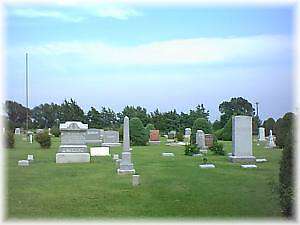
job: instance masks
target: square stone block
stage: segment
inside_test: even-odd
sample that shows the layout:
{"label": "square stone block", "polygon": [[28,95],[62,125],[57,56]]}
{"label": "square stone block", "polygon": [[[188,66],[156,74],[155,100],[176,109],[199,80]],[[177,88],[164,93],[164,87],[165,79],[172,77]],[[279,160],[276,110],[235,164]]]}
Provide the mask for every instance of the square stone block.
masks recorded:
{"label": "square stone block", "polygon": [[56,163],[89,163],[90,161],[90,154],[88,153],[57,153],[56,156]]}
{"label": "square stone block", "polygon": [[91,147],[90,150],[90,155],[93,156],[109,156],[110,154],[109,147]]}
{"label": "square stone block", "polygon": [[29,166],[29,161],[27,160],[19,160],[18,162],[18,166]]}

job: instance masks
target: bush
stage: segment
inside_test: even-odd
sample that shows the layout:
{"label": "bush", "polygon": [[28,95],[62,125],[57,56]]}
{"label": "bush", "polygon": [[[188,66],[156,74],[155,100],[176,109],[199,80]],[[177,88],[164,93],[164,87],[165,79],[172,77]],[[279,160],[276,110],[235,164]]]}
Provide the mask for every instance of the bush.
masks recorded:
{"label": "bush", "polygon": [[263,126],[265,129],[265,135],[268,136],[269,136],[270,132],[271,129],[273,132],[273,134],[277,133],[275,131],[275,120],[273,118],[269,118],[263,122]]}
{"label": "bush", "polygon": [[120,128],[118,128],[119,136],[119,140],[122,141],[123,141],[123,126],[120,126]]}
{"label": "bush", "polygon": [[224,129],[222,133],[222,140],[227,141],[232,141],[232,119],[230,118],[225,125],[223,129]]}
{"label": "bush", "polygon": [[196,134],[197,130],[201,130],[206,134],[211,133],[212,131],[212,127],[211,123],[207,120],[203,118],[199,118],[195,120],[192,128],[191,141],[191,143],[195,143],[196,141]]}
{"label": "bush", "polygon": [[46,131],[36,134],[35,139],[39,144],[40,144],[41,148],[50,148],[51,144],[51,138],[49,134],[48,135],[48,131]]}
{"label": "bush", "polygon": [[139,118],[135,117],[131,119],[130,120],[130,137],[132,145],[138,146],[142,146],[146,145],[148,140],[148,136],[146,130],[143,125],[141,120]]}
{"label": "bush", "polygon": [[294,212],[293,208],[294,208],[294,168],[293,170],[294,165],[294,161],[293,157],[294,151],[294,143],[293,132],[288,132],[288,135],[286,141],[285,146],[282,153],[282,157],[280,162],[279,183],[280,204],[283,215],[287,217],[293,217]]}
{"label": "bush", "polygon": [[276,121],[275,126],[276,137],[275,142],[278,147],[283,148],[285,145],[286,141],[288,138],[288,134],[291,133],[294,125],[294,117],[295,117],[293,113],[287,113],[282,117],[284,118],[280,118]]}
{"label": "bush", "polygon": [[225,155],[225,152],[223,148],[223,144],[222,143],[214,142],[213,146],[208,149],[211,150],[213,152],[215,153],[213,154],[221,155]]}
{"label": "bush", "polygon": [[214,132],[214,134],[216,137],[216,138],[220,140],[221,138],[222,140],[222,136],[223,134],[224,128],[222,128]]}
{"label": "bush", "polygon": [[199,153],[199,150],[196,145],[192,144],[186,144],[185,147],[185,155],[193,156],[191,155],[195,154]]}
{"label": "bush", "polygon": [[4,137],[5,143],[5,147],[8,148],[14,148],[15,144],[15,142],[14,133],[10,131],[6,131],[5,134],[5,139]]}
{"label": "bush", "polygon": [[183,133],[184,132],[180,131],[176,133],[176,137],[177,141],[183,141],[184,139]]}
{"label": "bush", "polygon": [[155,130],[155,128],[153,124],[150,123],[146,125],[148,126],[145,127],[148,137],[150,135],[150,131],[153,130]]}
{"label": "bush", "polygon": [[61,133],[58,127],[57,126],[53,126],[51,129],[51,134],[55,136],[55,137],[59,137]]}

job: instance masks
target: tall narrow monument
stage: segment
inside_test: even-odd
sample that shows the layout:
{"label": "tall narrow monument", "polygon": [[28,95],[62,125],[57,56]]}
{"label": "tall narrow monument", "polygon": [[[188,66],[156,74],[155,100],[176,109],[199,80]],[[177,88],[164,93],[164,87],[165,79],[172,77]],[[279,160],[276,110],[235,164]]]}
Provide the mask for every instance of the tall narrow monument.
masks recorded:
{"label": "tall narrow monument", "polygon": [[130,142],[129,127],[129,119],[127,116],[124,118],[123,133],[123,149],[121,162],[120,162],[118,170],[117,169],[118,174],[131,174],[135,173],[135,169],[133,168],[133,164],[131,160]]}
{"label": "tall narrow monument", "polygon": [[263,127],[259,127],[259,135],[258,140],[261,141],[265,141],[266,140],[265,137],[265,128]]}
{"label": "tall narrow monument", "polygon": [[232,162],[255,162],[256,158],[253,156],[252,149],[252,117],[248,116],[235,116],[233,117],[232,118],[232,155],[228,158]]}

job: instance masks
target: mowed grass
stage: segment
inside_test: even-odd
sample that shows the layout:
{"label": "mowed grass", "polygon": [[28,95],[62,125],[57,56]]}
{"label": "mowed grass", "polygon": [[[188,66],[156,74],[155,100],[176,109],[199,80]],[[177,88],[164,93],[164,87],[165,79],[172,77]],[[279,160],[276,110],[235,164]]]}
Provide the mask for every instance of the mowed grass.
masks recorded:
{"label": "mowed grass", "polygon": [[[141,186],[133,187],[131,183],[131,175],[117,175],[116,166],[111,157],[92,157],[91,163],[83,164],[55,164],[55,156],[60,142],[60,138],[52,138],[52,148],[45,150],[40,148],[36,142],[31,144],[17,137],[15,149],[7,149],[6,179],[7,187],[6,202],[7,218],[99,218],[181,218],[202,219],[217,218],[221,219],[240,218],[265,218],[280,217],[279,201],[277,188],[278,182],[279,163],[282,151],[281,149],[269,150],[253,144],[254,155],[258,158],[266,158],[269,162],[257,164],[258,169],[242,169],[239,164],[235,164],[228,162],[227,156],[218,156],[208,153],[208,161],[216,165],[216,169],[200,169],[198,165],[202,163],[202,157],[184,156],[184,147],[171,147],[164,144],[139,147],[133,146],[133,153],[132,157],[136,171],[140,174]],[[34,154],[35,160],[29,167],[18,167],[16,161],[27,158],[27,154]],[[162,157],[161,152],[173,152],[176,157]],[[224,142],[226,151],[231,153],[231,142]],[[112,154],[121,152],[121,147],[111,149]]]}

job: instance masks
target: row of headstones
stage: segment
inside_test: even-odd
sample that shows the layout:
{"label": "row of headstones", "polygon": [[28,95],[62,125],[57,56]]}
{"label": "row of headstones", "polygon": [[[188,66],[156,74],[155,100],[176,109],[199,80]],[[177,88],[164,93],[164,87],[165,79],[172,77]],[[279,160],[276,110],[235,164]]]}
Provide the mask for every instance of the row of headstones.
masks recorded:
{"label": "row of headstones", "polygon": [[[229,161],[234,163],[239,162],[266,162],[266,159],[256,159],[252,152],[252,117],[248,116],[233,116],[232,119],[232,153],[229,154]],[[203,140],[204,133],[202,130],[198,130],[196,136],[196,141],[199,148],[205,149],[206,147]],[[215,168],[214,164],[203,164],[199,166],[202,168]],[[245,164],[240,166],[243,168],[255,168],[258,166],[254,165]],[[174,156],[174,153],[163,153],[162,156]],[[271,134],[271,138],[268,138],[272,140],[272,131]]]}
{"label": "row of headstones", "polygon": [[[266,146],[266,148],[272,148],[276,147],[276,145],[274,141],[275,140],[275,136],[273,136],[272,131],[271,129],[269,132],[268,142]],[[263,127],[261,127],[259,128],[258,141],[263,142],[267,141],[265,135],[265,128]]]}

